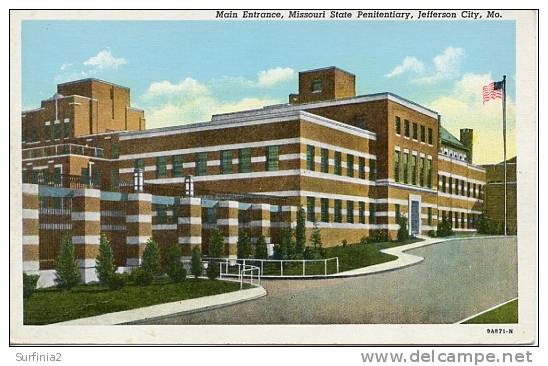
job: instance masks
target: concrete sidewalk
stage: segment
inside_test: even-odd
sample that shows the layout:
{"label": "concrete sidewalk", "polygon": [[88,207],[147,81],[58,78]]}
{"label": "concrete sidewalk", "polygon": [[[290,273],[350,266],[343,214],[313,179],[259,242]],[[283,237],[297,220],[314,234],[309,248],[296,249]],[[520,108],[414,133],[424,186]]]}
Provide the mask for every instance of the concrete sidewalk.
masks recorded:
{"label": "concrete sidewalk", "polygon": [[118,312],[109,313],[92,317],[82,318],[46,325],[49,327],[72,325],[114,325],[165,317],[167,316],[180,315],[222,307],[260,298],[266,295],[266,291],[263,287],[260,286],[249,289],[236,291],[215,295],[150,306]]}

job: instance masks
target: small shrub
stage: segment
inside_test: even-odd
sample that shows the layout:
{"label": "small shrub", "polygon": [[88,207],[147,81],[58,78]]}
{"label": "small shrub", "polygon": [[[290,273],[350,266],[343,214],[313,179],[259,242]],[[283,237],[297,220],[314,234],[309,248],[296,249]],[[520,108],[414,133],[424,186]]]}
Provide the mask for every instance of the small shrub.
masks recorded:
{"label": "small shrub", "polygon": [[191,272],[194,277],[197,278],[202,275],[203,267],[200,248],[196,246],[192,249],[191,266]]}
{"label": "small shrub", "polygon": [[343,239],[341,243],[343,248],[347,246],[348,243],[346,239]]}
{"label": "small shrub", "polygon": [[255,247],[255,258],[263,259],[267,259],[268,255],[268,250],[266,240],[265,238],[262,234],[257,240]]}
{"label": "small shrub", "polygon": [[289,256],[297,255],[298,257],[302,256],[305,249],[306,243],[306,214],[304,208],[301,206],[299,206],[297,212],[295,235],[294,250],[292,252],[290,247],[288,252]]}
{"label": "small shrub", "polygon": [[359,243],[360,245],[364,245],[368,244],[368,238],[366,236],[362,236]]}
{"label": "small shrub", "polygon": [[251,241],[246,231],[242,229],[239,232],[237,244],[237,258],[246,259],[251,257],[252,253],[252,248]]}
{"label": "small shrub", "polygon": [[127,283],[128,276],[118,273],[113,273],[109,278],[108,282],[108,286],[110,290],[117,290],[123,288]]}
{"label": "small shrub", "polygon": [[428,236],[433,237],[437,237],[437,234],[435,230],[429,230],[427,234]]}
{"label": "small shrub", "polygon": [[55,267],[56,273],[55,282],[58,288],[65,289],[70,289],[80,283],[81,277],[79,269],[75,258],[74,247],[70,236],[65,235],[60,246],[59,253],[57,258]]}
{"label": "small shrub", "polygon": [[397,239],[400,243],[409,239],[409,235],[407,223],[407,218],[404,216],[400,216],[398,220],[399,228],[397,234]]}
{"label": "small shrub", "polygon": [[132,278],[134,283],[138,285],[148,285],[152,283],[153,279],[153,274],[148,271],[144,270],[144,269],[140,267],[135,269],[132,273]]}
{"label": "small shrub", "polygon": [[25,299],[26,299],[30,298],[35,291],[37,286],[37,283],[39,279],[39,275],[29,275],[25,273],[23,273],[23,295]]}
{"label": "small shrub", "polygon": [[115,270],[114,261],[114,255],[112,247],[110,242],[105,234],[101,234],[100,241],[99,249],[99,253],[96,259],[96,270],[99,281],[101,285],[110,287],[110,277],[114,275]]}
{"label": "small shrub", "polygon": [[159,247],[155,241],[150,238],[147,241],[145,248],[143,252],[142,265],[142,269],[147,272],[148,272],[153,276],[161,274],[160,251]]}
{"label": "small shrub", "polygon": [[453,235],[454,233],[452,229],[452,225],[450,221],[446,218],[439,222],[438,221],[437,230],[437,236],[440,237],[444,237]]}
{"label": "small shrub", "polygon": [[210,261],[208,264],[207,273],[207,277],[211,280],[216,280],[220,273],[218,262]]}
{"label": "small shrub", "polygon": [[224,253],[224,238],[220,231],[218,230],[214,230],[209,239],[208,253],[208,257],[213,258],[218,258],[223,257]]}
{"label": "small shrub", "polygon": [[369,240],[372,243],[377,243],[384,242],[388,241],[388,233],[384,230],[375,230]]}
{"label": "small shrub", "polygon": [[180,245],[174,244],[168,249],[167,256],[167,274],[169,278],[170,278],[172,282],[179,282],[183,281],[186,277],[186,270],[181,260],[181,254],[182,256]]}

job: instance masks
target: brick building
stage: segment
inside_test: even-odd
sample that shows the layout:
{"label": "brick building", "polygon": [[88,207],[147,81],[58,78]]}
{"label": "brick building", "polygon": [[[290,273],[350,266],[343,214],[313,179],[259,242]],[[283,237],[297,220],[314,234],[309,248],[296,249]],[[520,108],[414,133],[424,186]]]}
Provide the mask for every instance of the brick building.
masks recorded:
{"label": "brick building", "polygon": [[[486,170],[485,209],[485,215],[491,221],[495,223],[499,232],[503,234],[504,222],[504,162],[499,163],[483,165]],[[517,159],[514,157],[507,161],[507,226],[508,234],[513,235],[517,234]]]}
{"label": "brick building", "polygon": [[344,239],[351,243],[380,232],[394,238],[399,227],[398,216],[408,217],[410,233],[422,234],[435,229],[438,221],[445,217],[451,220],[455,230],[471,231],[483,208],[485,169],[472,163],[472,129],[461,129],[459,140],[441,126],[441,117],[437,112],[389,92],[356,96],[355,91],[355,75],[335,67],[299,72],[298,94],[290,94],[288,103],[239,112],[214,115],[209,122],[145,130],[144,112],[131,107],[129,89],[96,79],[87,79],[58,85],[56,94],[50,99],[43,101],[39,109],[22,112],[24,182],[58,181],[63,185],[74,180],[89,183],[106,191],[119,191],[123,182],[132,182],[135,169],[143,169],[146,187],[156,193],[183,186],[186,177],[192,176],[197,197],[209,195],[244,195],[258,203],[306,207],[309,227],[318,222],[325,245],[336,245]]}

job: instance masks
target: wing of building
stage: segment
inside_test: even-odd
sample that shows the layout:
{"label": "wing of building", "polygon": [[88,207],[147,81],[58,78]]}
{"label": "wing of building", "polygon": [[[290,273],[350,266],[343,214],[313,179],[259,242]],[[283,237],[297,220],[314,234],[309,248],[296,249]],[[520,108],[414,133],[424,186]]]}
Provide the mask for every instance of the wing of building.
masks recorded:
{"label": "wing of building", "polygon": [[476,220],[483,210],[483,188],[485,184],[485,169],[473,163],[473,130],[462,128],[458,139],[441,126],[441,117],[436,111],[389,92],[364,95],[355,95],[355,75],[335,67],[299,72],[298,94],[290,94],[288,103],[239,112],[213,115],[211,121],[163,128],[145,129],[144,111],[131,107],[129,88],[94,79],[86,79],[58,85],[54,97],[41,102],[41,108],[22,112],[23,178],[25,182],[67,185],[77,182],[91,184],[105,191],[119,191],[133,183],[135,169],[143,169],[145,188],[156,194],[183,195],[185,177],[192,176],[195,197],[223,196],[274,204],[306,207],[309,227],[317,221],[326,245],[336,245],[344,239],[351,243],[378,232],[393,239],[397,234],[399,216],[407,217],[411,234],[423,234],[436,229],[438,221],[445,217],[451,220],[454,230],[473,231]]}

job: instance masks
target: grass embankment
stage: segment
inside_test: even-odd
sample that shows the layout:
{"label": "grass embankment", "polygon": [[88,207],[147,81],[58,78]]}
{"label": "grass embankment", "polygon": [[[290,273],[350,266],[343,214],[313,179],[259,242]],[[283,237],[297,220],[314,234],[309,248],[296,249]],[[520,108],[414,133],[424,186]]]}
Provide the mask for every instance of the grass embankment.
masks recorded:
{"label": "grass embankment", "polygon": [[518,323],[518,299],[517,299],[491,310],[466,321],[462,324],[503,324]]}
{"label": "grass embankment", "polygon": [[[365,245],[355,244],[344,246],[340,245],[335,247],[331,247],[325,248],[325,258],[339,257],[339,272],[346,271],[391,261],[397,259],[397,257],[389,254],[382,253],[381,250],[389,248],[417,242],[422,240],[416,238],[401,242],[392,241],[366,244]],[[317,262],[307,263],[305,270],[305,275],[324,275],[327,265],[327,274],[332,274],[336,273],[336,260],[329,260],[326,266],[322,259]],[[297,262],[285,262],[283,270],[283,275],[291,275],[302,276],[303,272],[303,263],[299,261]],[[280,262],[265,262],[263,265],[263,275],[267,275],[280,276]],[[246,263],[251,265],[260,266],[260,262],[255,262],[247,259]]]}
{"label": "grass embankment", "polygon": [[[97,285],[81,285],[67,291],[63,291],[56,288],[38,289],[30,298],[24,300],[24,325],[40,325],[99,315],[107,313],[128,310],[158,304],[236,291],[240,289],[239,283],[204,279],[188,279],[179,283],[172,283],[162,279],[148,285],[137,285],[129,284],[118,290],[109,290]],[[244,284],[244,288],[249,288],[249,285]]]}

